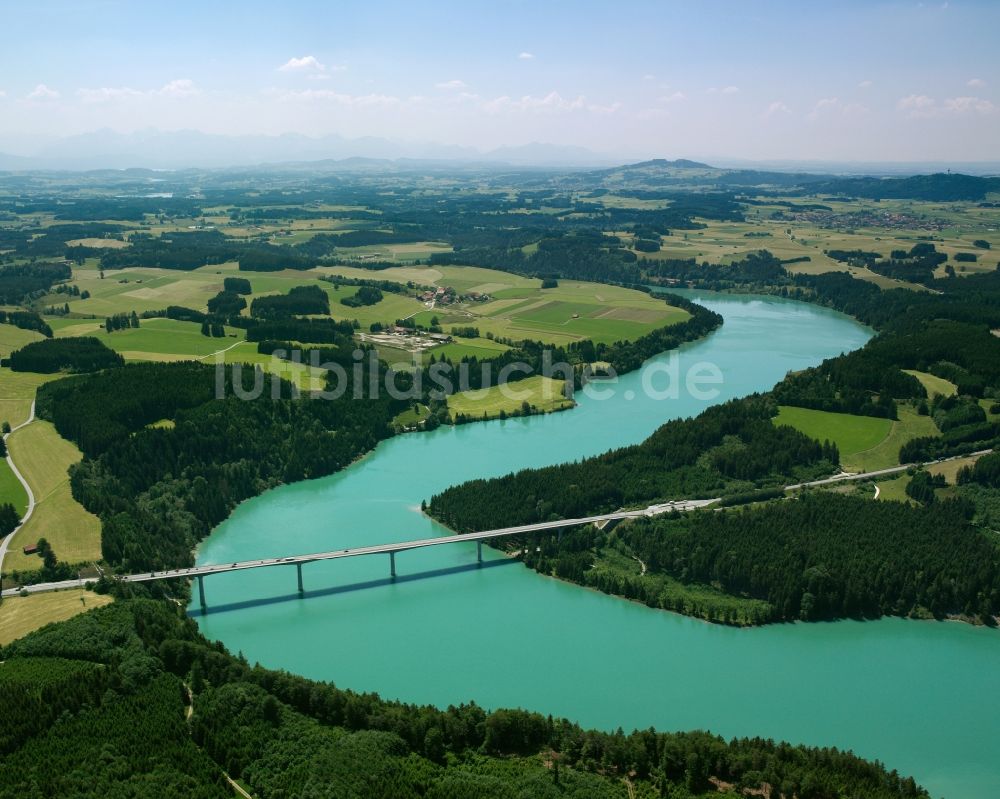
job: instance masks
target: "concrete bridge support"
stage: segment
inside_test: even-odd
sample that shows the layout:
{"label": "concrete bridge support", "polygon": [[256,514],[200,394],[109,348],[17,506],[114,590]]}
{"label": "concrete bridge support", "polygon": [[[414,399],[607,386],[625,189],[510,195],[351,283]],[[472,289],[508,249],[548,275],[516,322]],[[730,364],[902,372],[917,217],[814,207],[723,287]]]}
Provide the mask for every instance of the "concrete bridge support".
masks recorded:
{"label": "concrete bridge support", "polygon": [[481,564],[482,562],[482,542],[477,540],[477,562]]}
{"label": "concrete bridge support", "polygon": [[394,578],[397,576],[396,570],[395,559],[395,552],[389,552],[390,562],[390,569],[391,577]]}
{"label": "concrete bridge support", "polygon": [[297,573],[297,582],[298,592],[301,596],[304,592],[302,570],[302,563],[296,563]]}
{"label": "concrete bridge support", "polygon": [[203,580],[203,576],[199,575],[197,579],[199,594],[200,605],[202,609],[206,608],[206,600],[205,596]]}

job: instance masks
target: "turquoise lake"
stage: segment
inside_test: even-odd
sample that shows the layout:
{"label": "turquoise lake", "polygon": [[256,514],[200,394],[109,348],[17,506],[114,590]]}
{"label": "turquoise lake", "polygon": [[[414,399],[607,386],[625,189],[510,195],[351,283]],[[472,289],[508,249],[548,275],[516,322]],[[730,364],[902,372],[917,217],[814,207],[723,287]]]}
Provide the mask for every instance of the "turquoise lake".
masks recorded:
{"label": "turquoise lake", "polygon": [[[189,608],[205,635],[262,664],[394,699],[445,706],[471,700],[489,708],[516,705],[599,728],[707,729],[724,736],[764,736],[798,743],[845,748],[913,776],[934,795],[960,799],[993,799],[1000,794],[1000,690],[1000,632],[960,624],[900,620],[777,625],[752,630],[720,627],[628,602],[539,575],[486,548],[484,567],[476,568],[476,545],[460,544],[397,554],[398,579],[390,581],[387,555],[305,565],[305,598],[296,594],[296,569],[280,567],[213,576],[204,580],[209,612]],[[666,420],[698,413],[710,403],[769,389],[787,373],[864,345],[872,333],[846,316],[805,304],[771,298],[687,293],[726,318],[723,327],[709,337],[653,359],[659,365],[678,357],[682,376],[695,363],[714,363],[724,376],[715,400],[652,399],[643,391],[641,370],[620,378],[611,399],[579,397],[576,409],[549,415],[452,427],[391,438],[360,462],[331,477],[281,487],[243,504],[199,547],[199,565],[331,550],[448,533],[420,514],[420,501],[459,481],[572,460],[641,441]]]}

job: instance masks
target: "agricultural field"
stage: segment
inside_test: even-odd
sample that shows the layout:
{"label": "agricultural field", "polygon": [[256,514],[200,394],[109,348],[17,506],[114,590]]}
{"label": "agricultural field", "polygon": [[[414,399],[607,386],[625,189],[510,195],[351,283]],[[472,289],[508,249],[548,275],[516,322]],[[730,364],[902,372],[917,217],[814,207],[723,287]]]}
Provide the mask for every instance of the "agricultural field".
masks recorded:
{"label": "agricultural field", "polygon": [[[222,363],[258,365],[266,372],[276,375],[296,385],[303,391],[312,391],[324,389],[325,383],[325,371],[305,364],[288,361],[257,352],[255,343],[240,341],[217,356],[210,356],[200,359],[209,364],[217,364],[220,356]],[[245,379],[249,385],[249,378]]]}
{"label": "agricultural field", "polygon": [[879,444],[870,449],[856,454],[852,459],[850,468],[854,471],[871,471],[898,465],[900,448],[909,441],[917,437],[938,436],[940,432],[930,417],[919,415],[912,405],[904,403],[898,403],[898,420],[892,420],[890,432]]}
{"label": "agricultural field", "polygon": [[100,322],[86,321],[62,318],[53,327],[58,337],[92,336],[97,338],[110,348],[118,352],[127,360],[135,361],[142,360],[169,361],[203,359],[234,345],[245,338],[245,332],[237,328],[226,328],[226,337],[220,338],[207,337],[201,334],[200,324],[163,318],[141,319],[140,327],[120,330],[108,333]]}
{"label": "agricultural field", "polygon": [[12,352],[34,341],[40,340],[44,337],[39,333],[32,331],[21,329],[9,324],[0,324],[0,358],[6,358]]}
{"label": "agricultural field", "polygon": [[[1000,227],[995,210],[980,208],[970,203],[939,203],[897,200],[886,200],[879,203],[866,200],[834,200],[827,197],[807,197],[785,200],[790,206],[770,202],[768,197],[759,197],[760,204],[747,206],[745,222],[698,220],[706,226],[700,230],[678,230],[662,239],[661,251],[654,253],[636,253],[645,258],[695,258],[698,262],[730,263],[755,250],[766,249],[784,260],[808,256],[811,260],[789,264],[789,271],[815,274],[830,271],[844,271],[885,288],[903,287],[921,289],[913,284],[879,275],[867,269],[847,265],[828,256],[826,251],[839,249],[872,251],[887,255],[894,249],[909,249],[916,243],[930,237],[938,250],[949,255],[949,262],[960,275],[995,270],[1000,262]],[[959,253],[977,255],[976,262],[956,262],[953,257]],[[828,206],[831,212],[817,212],[804,207],[816,203]],[[978,249],[972,242],[981,239],[993,244],[990,250]],[[943,264],[937,271],[937,277],[945,274]]]}
{"label": "agricultural field", "polygon": [[905,473],[900,476],[887,479],[878,482],[879,493],[878,497],[879,501],[895,501],[910,504],[914,502],[905,492],[906,487],[911,479],[910,475]]}
{"label": "agricultural field", "polygon": [[927,467],[927,471],[934,475],[942,475],[948,484],[953,486],[956,485],[958,472],[965,467],[974,465],[981,455],[973,455],[967,457],[950,459]]}
{"label": "agricultural field", "polygon": [[487,295],[489,300],[482,302],[469,301],[422,311],[414,319],[420,324],[430,324],[435,318],[446,332],[454,326],[470,326],[478,328],[482,337],[491,332],[495,338],[529,339],[557,345],[588,339],[605,343],[638,338],[657,328],[681,322],[688,318],[688,314],[642,292],[613,286],[577,281],[560,280],[556,288],[542,289],[540,280],[474,267],[429,267],[420,281],[453,288],[459,295],[475,293]]}
{"label": "agricultural field", "polygon": [[788,425],[816,440],[822,441],[829,440],[838,446],[843,466],[851,471],[860,461],[859,456],[876,448],[889,436],[893,424],[892,420],[872,417],[830,412],[787,406],[781,406],[773,423]]}
{"label": "agricultural field", "polygon": [[24,372],[14,372],[6,367],[0,367],[0,422],[7,421],[12,427],[16,427],[24,422],[29,418],[31,405],[34,399],[37,387],[59,377],[59,375],[47,375]]}
{"label": "agricultural field", "polygon": [[113,601],[110,596],[97,594],[83,589],[71,589],[63,591],[33,594],[25,597],[9,597],[4,599],[0,605],[0,645],[5,645],[47,624],[66,620],[80,613],[109,604]]}
{"label": "agricultural field", "polygon": [[840,452],[842,465],[846,470],[854,472],[872,471],[898,465],[900,448],[912,438],[940,435],[931,417],[919,415],[911,405],[901,402],[898,407],[899,420],[892,420],[783,406],[774,421],[778,424],[787,424],[820,441],[827,439],[836,443]]}
{"label": "agricultural field", "polygon": [[534,412],[547,413],[571,408],[576,403],[563,395],[563,381],[542,376],[533,376],[523,380],[483,390],[456,393],[448,398],[448,407],[453,418],[460,414],[472,419],[490,419],[499,417],[501,413],[508,415],[521,411],[526,402]]}
{"label": "agricultural field", "polygon": [[11,503],[20,516],[23,516],[27,507],[28,499],[26,492],[5,458],[0,458],[0,504]]}
{"label": "agricultural field", "polygon": [[[439,358],[446,357],[454,361],[460,360],[464,357],[474,357],[480,360],[493,358],[510,347],[494,340],[481,337],[472,339],[457,338],[451,342],[445,344],[432,350],[432,354]],[[425,361],[430,355],[426,354]]]}
{"label": "agricultural field", "polygon": [[204,310],[208,300],[223,288],[222,267],[207,267],[191,271],[184,271],[150,268],[131,268],[104,272],[104,278],[97,269],[84,267],[73,270],[73,281],[82,291],[90,291],[90,298],[84,299],[51,294],[43,304],[50,299],[54,305],[69,301],[71,312],[76,316],[94,316],[101,320],[113,314],[162,310],[170,304]]}
{"label": "agricultural field", "polygon": [[100,560],[100,519],[87,511],[72,497],[69,482],[68,469],[82,458],[81,453],[73,444],[60,437],[49,422],[37,420],[11,434],[7,441],[9,452],[35,494],[36,506],[30,518],[14,536],[3,565],[5,572],[40,568],[40,559],[35,555],[24,555],[21,549],[43,537],[49,541],[59,560],[70,564]]}
{"label": "agricultural field", "polygon": [[914,370],[903,370],[904,372],[917,378],[927,393],[928,398],[932,398],[936,395],[946,396],[944,397],[953,396],[957,393],[957,385],[945,379],[927,373]]}

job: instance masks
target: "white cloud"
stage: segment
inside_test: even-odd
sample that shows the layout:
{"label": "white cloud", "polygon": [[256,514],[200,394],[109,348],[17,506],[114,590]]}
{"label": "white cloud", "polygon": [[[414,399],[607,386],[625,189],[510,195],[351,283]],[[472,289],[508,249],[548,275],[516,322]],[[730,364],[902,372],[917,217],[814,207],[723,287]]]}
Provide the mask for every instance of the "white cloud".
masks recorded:
{"label": "white cloud", "polygon": [[192,80],[188,79],[176,79],[169,82],[160,88],[142,91],[129,87],[80,88],[75,92],[76,96],[86,103],[98,103],[156,97],[182,98],[194,96],[201,93]]}
{"label": "white cloud", "polygon": [[76,91],[76,95],[83,101],[89,103],[105,102],[136,97],[141,97],[145,93],[126,87],[102,87],[97,89],[81,88]]}
{"label": "white cloud", "polygon": [[6,91],[2,90],[0,90],[0,98],[5,98],[6,96]]}
{"label": "white cloud", "polygon": [[858,85],[859,88],[865,89],[869,88],[873,85],[873,81],[867,79],[861,81]]}
{"label": "white cloud", "polygon": [[525,95],[517,99],[504,95],[485,102],[482,107],[487,113],[496,114],[506,112],[563,113],[585,111],[596,114],[613,114],[622,108],[620,101],[605,105],[588,102],[585,96],[579,95],[573,98],[565,98],[554,90],[543,96]]}
{"label": "white cloud", "polygon": [[924,95],[911,94],[898,100],[896,106],[898,110],[906,112],[910,117],[921,117],[933,115],[935,113],[936,105],[934,98]]}
{"label": "white cloud", "polygon": [[60,93],[58,91],[51,89],[44,84],[39,84],[27,95],[27,99],[32,100],[43,100],[56,99],[60,97]]}
{"label": "white cloud", "polygon": [[671,94],[659,97],[658,102],[667,104],[670,103],[682,101],[686,99],[686,95],[680,91],[676,91]]}
{"label": "white cloud", "polygon": [[833,97],[831,98],[823,98],[816,102],[812,110],[808,115],[808,119],[813,120],[818,119],[824,112],[833,111],[839,108],[840,104],[838,98]]}
{"label": "white cloud", "polygon": [[452,79],[452,80],[436,83],[435,88],[444,90],[455,91],[467,88],[467,84],[463,81],[458,79]]}
{"label": "white cloud", "polygon": [[772,101],[769,105],[765,112],[765,117],[770,117],[778,114],[785,115],[790,115],[792,112],[790,108],[782,101]]}
{"label": "white cloud", "polygon": [[983,88],[987,85],[986,81],[980,78],[973,78],[968,80],[966,86],[973,88]]}
{"label": "white cloud", "polygon": [[991,101],[971,96],[958,97],[945,99],[943,108],[946,113],[954,113],[963,114],[967,113],[990,114],[995,113],[998,109]]}
{"label": "white cloud", "polygon": [[721,88],[717,87],[711,87],[706,91],[711,94],[734,94],[739,92],[739,88],[737,86],[729,85]]}
{"label": "white cloud", "polygon": [[[369,107],[378,106],[383,107],[398,106],[403,102],[399,97],[379,94],[355,95],[324,89],[307,89],[299,91],[288,91],[266,90],[265,94],[273,96],[282,101],[296,101],[300,102],[321,101],[349,107]],[[423,98],[410,98],[418,100]]]}
{"label": "white cloud", "polygon": [[615,114],[622,108],[622,104],[616,101],[609,105],[589,104],[585,107],[590,113],[606,115]]}
{"label": "white cloud", "polygon": [[940,105],[932,98],[922,95],[911,95],[900,99],[897,103],[897,108],[908,113],[912,117],[928,117],[946,115],[965,115],[970,114],[991,115],[1000,110],[994,103],[989,100],[973,96],[962,96],[945,99]]}
{"label": "white cloud", "polygon": [[523,51],[518,54],[518,59],[525,60],[530,60],[535,58],[534,54],[529,52]]}
{"label": "white cloud", "polygon": [[195,86],[193,81],[189,79],[176,79],[171,81],[159,89],[156,93],[162,96],[178,98],[188,97],[199,94],[200,90]]}
{"label": "white cloud", "polygon": [[586,107],[586,101],[582,94],[573,99],[565,99],[557,92],[553,91],[542,97],[526,95],[517,100],[505,95],[494,99],[485,103],[484,108],[491,113],[497,113],[508,110],[523,111],[570,111],[581,110]]}
{"label": "white cloud", "polygon": [[314,55],[308,55],[301,57],[294,57],[278,68],[278,71],[285,72],[307,73],[312,72],[325,72],[327,68]]}
{"label": "white cloud", "polygon": [[651,81],[655,79],[655,75],[651,74],[652,73],[647,73],[642,76],[643,81]]}

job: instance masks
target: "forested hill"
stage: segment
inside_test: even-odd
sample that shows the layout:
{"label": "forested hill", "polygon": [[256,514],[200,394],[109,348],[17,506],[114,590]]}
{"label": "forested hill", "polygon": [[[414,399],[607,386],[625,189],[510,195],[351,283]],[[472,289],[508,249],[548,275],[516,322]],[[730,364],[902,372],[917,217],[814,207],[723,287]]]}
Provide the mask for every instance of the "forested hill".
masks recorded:
{"label": "forested hill", "polygon": [[[459,532],[583,516],[674,499],[722,496],[725,504],[782,498],[781,485],[801,482],[791,476],[834,472],[841,457],[836,448],[771,421],[779,405],[900,420],[900,413],[928,416],[933,435],[910,436],[896,444],[895,463],[925,462],[999,447],[1000,339],[990,332],[1000,326],[1000,274],[944,280],[938,292],[886,291],[843,274],[791,277],[765,252],[715,272],[732,271],[728,279],[772,291],[849,311],[880,326],[880,332],[864,348],[790,375],[768,394],[708,409],[696,418],[668,422],[641,444],[572,463],[463,483],[429,499],[428,513]],[[956,616],[993,625],[1000,610],[995,523],[1000,490],[971,477],[950,492],[955,502],[939,508],[935,489],[944,483],[918,473],[907,492],[926,507],[887,509],[883,503],[845,498],[809,502],[790,498],[751,513],[705,511],[683,521],[626,524],[610,535],[590,529],[569,536],[533,538],[525,562],[535,569],[654,605],[728,623],[753,624],[779,620],[906,615]],[[911,371],[954,385],[953,396],[934,396]],[[633,563],[643,563],[641,576],[630,569]]]}
{"label": "forested hill", "polygon": [[983,201],[987,194],[1000,191],[1000,177],[984,177],[947,173],[934,174],[895,178],[860,177],[842,178],[812,183],[809,187],[810,193],[820,192],[834,194],[842,194],[871,199],[909,199],[945,202],[954,201]]}
{"label": "forested hill", "polygon": [[915,799],[928,796],[913,780],[834,749],[815,749],[752,738],[726,741],[706,733],[604,733],[584,730],[573,723],[520,710],[485,711],[473,704],[440,710],[386,701],[292,675],[251,666],[202,638],[193,622],[170,603],[130,599],[45,628],[4,648],[0,656],[0,690],[6,715],[0,739],[0,797],[103,799],[108,797],[220,799],[234,795],[226,774],[260,798],[303,796],[345,799],[510,799],[514,797],[616,799],[691,798],[708,794],[735,797],[779,785],[784,795],[812,799],[862,795],[868,799]]}
{"label": "forested hill", "polygon": [[906,176],[847,176],[799,171],[783,171],[748,168],[723,168],[685,159],[654,159],[587,173],[589,179],[602,181],[606,186],[618,186],[624,181],[646,186],[648,191],[658,187],[703,186],[723,190],[757,186],[778,187],[796,193],[839,195],[877,200],[886,199],[905,199],[943,202],[984,200],[988,194],[1000,191],[1000,177],[987,177],[947,172]]}
{"label": "forested hill", "polygon": [[[216,398],[216,370],[206,365],[186,362],[131,364],[95,374],[64,379],[43,386],[38,393],[37,414],[53,422],[60,434],[78,444],[87,458],[71,471],[72,494],[89,510],[100,517],[102,524],[101,546],[104,559],[111,568],[132,572],[192,564],[194,546],[240,502],[276,485],[330,474],[349,464],[391,433],[390,420],[409,403],[384,397],[354,401],[349,387],[339,399],[323,401],[293,398],[292,386],[269,375],[260,375],[262,389],[256,398],[240,399],[235,393],[232,381],[241,379],[231,370],[226,370],[222,399]],[[163,418],[176,422],[173,426],[151,426]],[[369,365],[365,363],[361,378],[367,380]]]}
{"label": "forested hill", "polygon": [[[564,535],[560,546],[547,539],[538,551],[529,551],[526,562],[537,570],[663,609],[679,611],[730,624],[759,624],[777,621],[816,621],[843,618],[877,618],[886,615],[944,618],[952,614],[991,625],[1000,608],[1000,548],[973,528],[966,515],[967,506],[958,502],[932,502],[928,508],[856,497],[820,493],[794,502],[764,505],[740,511],[642,519],[620,526],[610,535],[589,527]],[[716,586],[727,595],[742,598],[740,606],[689,607],[686,599],[665,590],[662,582],[645,576],[592,568],[594,552],[624,546],[653,574],[682,582]]]}
{"label": "forested hill", "polygon": [[773,426],[771,418],[777,410],[769,400],[757,396],[708,408],[698,418],[669,421],[642,443],[572,463],[525,470],[505,477],[473,480],[447,490],[431,499],[428,513],[459,532],[528,524],[613,511],[622,507],[642,507],[667,498],[711,497],[753,490],[761,485],[782,486],[788,482],[829,473],[840,459],[834,446],[814,441],[787,426]]}

